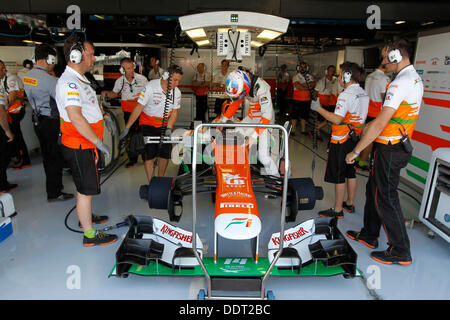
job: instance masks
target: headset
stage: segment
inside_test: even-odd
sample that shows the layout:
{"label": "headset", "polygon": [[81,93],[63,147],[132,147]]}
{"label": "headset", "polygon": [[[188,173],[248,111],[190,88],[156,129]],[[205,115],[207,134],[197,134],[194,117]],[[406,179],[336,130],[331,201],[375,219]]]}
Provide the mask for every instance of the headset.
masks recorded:
{"label": "headset", "polygon": [[53,55],[50,54],[48,55],[46,60],[47,64],[52,65],[54,65],[56,62],[56,57]]}
{"label": "headset", "polygon": [[392,63],[397,64],[401,62],[403,58],[399,49],[392,49],[388,54],[388,59],[390,63]]}
{"label": "headset", "polygon": [[342,79],[344,84],[346,84],[350,82],[352,78],[352,73],[350,69],[346,70],[343,71]]}
{"label": "headset", "polygon": [[75,43],[72,46],[70,50],[69,58],[70,62],[74,63],[75,64],[80,64],[82,60],[83,56],[84,49],[83,42],[80,38],[77,38]]}
{"label": "headset", "polygon": [[168,70],[164,71],[164,73],[162,75],[162,79],[164,80],[168,80],[170,75],[170,74],[177,73],[182,73],[182,68],[180,66],[176,65],[173,65],[169,67]]}

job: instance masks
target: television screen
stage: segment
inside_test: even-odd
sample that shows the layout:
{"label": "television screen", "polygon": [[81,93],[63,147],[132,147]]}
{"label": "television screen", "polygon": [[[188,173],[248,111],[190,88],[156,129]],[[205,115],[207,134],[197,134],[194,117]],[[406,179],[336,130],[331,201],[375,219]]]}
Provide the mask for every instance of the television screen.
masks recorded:
{"label": "television screen", "polygon": [[364,68],[367,69],[377,68],[380,65],[381,59],[380,49],[377,47],[372,47],[374,48],[370,48],[364,49],[363,53],[364,57]]}

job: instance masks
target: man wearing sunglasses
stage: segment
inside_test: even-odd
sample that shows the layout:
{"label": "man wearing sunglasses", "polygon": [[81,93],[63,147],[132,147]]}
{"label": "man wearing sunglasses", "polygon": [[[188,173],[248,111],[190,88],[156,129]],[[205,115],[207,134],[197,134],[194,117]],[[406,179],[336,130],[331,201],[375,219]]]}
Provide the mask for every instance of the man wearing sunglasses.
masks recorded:
{"label": "man wearing sunglasses", "polygon": [[[127,122],[132,112],[137,104],[137,100],[140,92],[144,89],[148,81],[145,76],[135,73],[135,63],[129,58],[122,58],[121,63],[120,71],[123,75],[117,79],[113,88],[113,90],[105,90],[101,92],[102,96],[113,99],[121,97],[121,104],[124,115],[125,124]],[[129,161],[126,165],[127,168],[133,167],[137,162],[137,156],[129,156]],[[131,132],[139,130],[137,121],[130,130]]]}

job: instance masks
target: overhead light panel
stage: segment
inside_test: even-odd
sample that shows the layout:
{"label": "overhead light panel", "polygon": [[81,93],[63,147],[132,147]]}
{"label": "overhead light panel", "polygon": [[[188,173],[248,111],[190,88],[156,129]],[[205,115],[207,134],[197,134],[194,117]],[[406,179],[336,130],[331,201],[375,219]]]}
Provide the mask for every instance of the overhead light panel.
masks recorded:
{"label": "overhead light panel", "polygon": [[429,25],[435,23],[432,21],[428,22],[425,22],[421,23],[421,26],[424,26]]}
{"label": "overhead light panel", "polygon": [[161,37],[164,35],[161,33],[155,33],[155,36]]}
{"label": "overhead light panel", "polygon": [[262,39],[272,40],[276,38],[282,34],[282,33],[270,30],[264,30],[256,37]]}
{"label": "overhead light panel", "polygon": [[139,36],[144,37],[145,37],[145,35],[141,33],[138,33]]}
{"label": "overhead light panel", "polygon": [[206,45],[210,43],[209,40],[205,39],[207,40],[203,40],[197,41],[196,42],[198,46]]}
{"label": "overhead light panel", "polygon": [[262,46],[264,43],[257,41],[251,41],[251,46],[258,47]]}
{"label": "overhead light panel", "polygon": [[187,30],[186,32],[191,39],[204,38],[206,38],[206,34],[203,28],[199,28],[197,29]]}
{"label": "overhead light panel", "polygon": [[398,21],[396,21],[395,24],[402,24],[406,23],[406,21],[400,20]]}

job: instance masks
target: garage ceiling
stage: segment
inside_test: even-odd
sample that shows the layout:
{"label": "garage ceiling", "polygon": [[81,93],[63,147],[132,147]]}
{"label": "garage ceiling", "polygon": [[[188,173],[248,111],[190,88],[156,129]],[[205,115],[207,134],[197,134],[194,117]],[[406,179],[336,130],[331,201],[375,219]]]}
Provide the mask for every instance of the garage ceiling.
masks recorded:
{"label": "garage ceiling", "polygon": [[[321,50],[331,47],[345,45],[361,45],[379,42],[399,35],[413,37],[420,31],[432,28],[450,25],[450,1],[360,1],[348,0],[338,1],[316,0],[249,0],[244,2],[240,0],[217,1],[213,0],[184,0],[158,1],[156,6],[155,1],[131,0],[16,0],[0,4],[0,44],[19,44],[26,40],[45,42],[62,42],[70,33],[64,33],[68,16],[66,10],[67,6],[75,4],[80,7],[82,15],[81,27],[85,29],[88,38],[95,42],[119,42],[151,44],[169,47],[176,35],[177,46],[193,47],[193,42],[187,37],[182,36],[177,28],[179,16],[194,13],[223,10],[251,11],[277,15],[291,20],[288,32],[283,36],[272,42],[270,47],[293,48],[296,43],[304,50]],[[41,19],[46,22],[46,28],[35,28],[30,34],[30,29],[25,25],[12,25],[6,20],[12,14],[22,14]],[[369,30],[366,25],[366,21],[369,16],[366,9],[373,4],[379,6],[381,18],[381,30]],[[397,21],[406,21],[397,25]]]}

